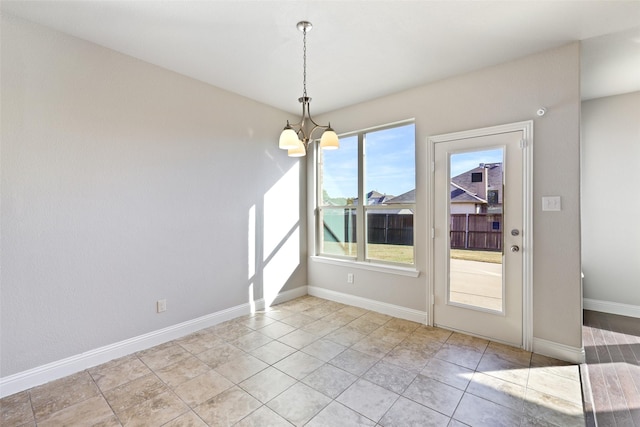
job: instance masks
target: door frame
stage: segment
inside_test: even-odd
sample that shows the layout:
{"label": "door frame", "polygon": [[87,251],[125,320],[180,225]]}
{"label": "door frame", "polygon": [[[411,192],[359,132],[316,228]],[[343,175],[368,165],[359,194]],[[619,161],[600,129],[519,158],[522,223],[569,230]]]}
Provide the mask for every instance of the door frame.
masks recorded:
{"label": "door frame", "polygon": [[522,348],[531,352],[533,345],[533,294],[532,290],[533,282],[533,120],[525,121],[433,136],[428,137],[427,162],[431,169],[429,175],[430,181],[427,187],[427,198],[428,202],[427,211],[428,234],[427,236],[429,251],[427,262],[428,267],[427,282],[427,324],[431,326],[434,324],[434,294],[435,282],[434,261],[435,247],[434,243],[435,233],[434,217],[436,204],[434,180],[435,176],[435,144],[451,141],[511,132],[521,131],[523,136],[520,146],[523,151],[522,163],[523,185],[522,191],[523,197],[522,254],[523,258],[522,323]]}

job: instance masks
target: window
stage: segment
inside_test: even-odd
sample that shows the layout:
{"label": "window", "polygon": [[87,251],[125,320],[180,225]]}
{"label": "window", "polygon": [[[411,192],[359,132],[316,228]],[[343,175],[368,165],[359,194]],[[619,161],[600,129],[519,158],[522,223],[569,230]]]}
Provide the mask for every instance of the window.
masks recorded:
{"label": "window", "polygon": [[483,173],[481,172],[472,172],[471,177],[471,182],[474,183],[479,182],[483,182]]}
{"label": "window", "polygon": [[339,150],[318,150],[318,208],[317,253],[325,256],[347,258],[351,260],[414,265],[415,163],[415,124],[406,122],[400,125],[383,127],[342,136]]}

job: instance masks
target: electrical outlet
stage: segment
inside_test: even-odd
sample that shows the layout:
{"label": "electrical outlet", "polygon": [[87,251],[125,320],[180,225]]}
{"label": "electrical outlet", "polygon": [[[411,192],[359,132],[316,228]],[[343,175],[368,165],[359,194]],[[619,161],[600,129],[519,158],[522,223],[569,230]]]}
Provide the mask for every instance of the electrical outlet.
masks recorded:
{"label": "electrical outlet", "polygon": [[160,313],[166,311],[167,307],[167,303],[166,299],[162,299],[157,301],[157,313]]}
{"label": "electrical outlet", "polygon": [[354,283],[354,274],[352,273],[348,273],[347,276],[347,283],[352,284]]}

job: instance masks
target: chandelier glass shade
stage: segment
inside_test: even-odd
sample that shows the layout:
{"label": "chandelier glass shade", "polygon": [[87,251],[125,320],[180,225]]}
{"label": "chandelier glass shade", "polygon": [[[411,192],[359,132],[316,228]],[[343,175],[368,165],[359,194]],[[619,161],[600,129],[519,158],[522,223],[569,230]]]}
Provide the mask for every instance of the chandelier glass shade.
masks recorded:
{"label": "chandelier glass shade", "polygon": [[[310,104],[311,98],[307,96],[306,83],[306,33],[311,30],[312,24],[307,21],[302,21],[297,24],[298,29],[303,32],[303,96],[298,99],[302,106],[302,116],[299,122],[295,124],[290,124],[288,120],[281,134],[279,140],[279,149],[287,149],[289,157],[300,157],[305,156],[310,141],[314,141],[314,134],[316,131],[323,130],[320,140],[320,147],[324,149],[335,149],[339,148],[339,140],[337,135],[331,127],[330,123],[326,126],[317,124],[311,117],[310,108]],[[307,127],[312,127],[308,132]]]}

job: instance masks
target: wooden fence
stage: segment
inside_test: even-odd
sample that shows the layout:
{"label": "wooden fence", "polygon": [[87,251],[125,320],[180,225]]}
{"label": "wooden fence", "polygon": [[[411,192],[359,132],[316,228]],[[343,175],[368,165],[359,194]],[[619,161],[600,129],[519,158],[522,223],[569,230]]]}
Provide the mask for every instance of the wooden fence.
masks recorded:
{"label": "wooden fence", "polygon": [[452,249],[465,249],[495,251],[502,251],[502,214],[451,214],[450,231],[450,240]]}
{"label": "wooden fence", "polygon": [[[410,245],[414,245],[413,230],[413,221],[414,215],[375,213],[368,213],[367,224],[368,222],[367,239],[368,243],[377,244]],[[345,209],[343,215],[324,216],[324,240],[330,242],[356,242],[355,216],[351,213],[351,209]]]}

